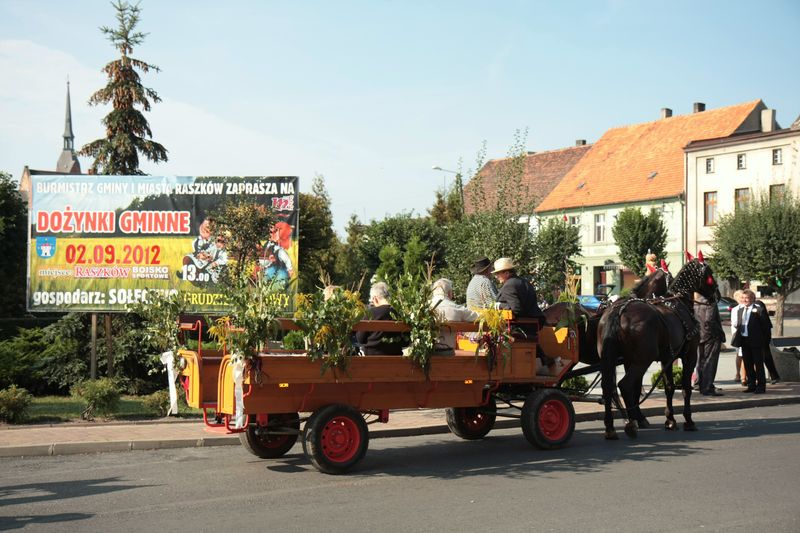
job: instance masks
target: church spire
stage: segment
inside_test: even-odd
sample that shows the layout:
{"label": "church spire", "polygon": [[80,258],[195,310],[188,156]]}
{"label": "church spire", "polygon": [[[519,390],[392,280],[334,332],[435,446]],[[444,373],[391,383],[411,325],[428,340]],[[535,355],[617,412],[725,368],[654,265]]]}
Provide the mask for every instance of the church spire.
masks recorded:
{"label": "church spire", "polygon": [[63,149],[57,163],[57,171],[66,174],[81,174],[80,165],[74,150],[74,136],[72,128],[71,106],[69,84],[67,80],[66,110],[65,121],[65,127],[63,137]]}
{"label": "church spire", "polygon": [[66,108],[64,137],[64,145],[63,149],[71,151],[74,150],[74,135],[72,129],[71,106],[69,85],[70,85],[68,80],[67,83]]}

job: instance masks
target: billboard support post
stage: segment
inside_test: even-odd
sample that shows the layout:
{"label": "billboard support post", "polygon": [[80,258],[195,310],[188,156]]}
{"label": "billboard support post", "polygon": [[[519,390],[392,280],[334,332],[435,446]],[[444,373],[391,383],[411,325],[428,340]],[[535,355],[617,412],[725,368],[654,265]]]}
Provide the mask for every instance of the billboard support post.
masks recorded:
{"label": "billboard support post", "polygon": [[91,343],[90,378],[93,380],[97,378],[97,313],[91,313]]}

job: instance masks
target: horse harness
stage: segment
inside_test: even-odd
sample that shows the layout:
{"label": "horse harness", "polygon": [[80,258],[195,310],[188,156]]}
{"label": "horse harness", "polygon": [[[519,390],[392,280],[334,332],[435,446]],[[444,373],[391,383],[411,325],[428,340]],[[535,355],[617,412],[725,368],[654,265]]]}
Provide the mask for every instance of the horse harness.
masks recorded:
{"label": "horse harness", "polygon": [[[654,307],[662,305],[671,310],[679,320],[685,332],[685,336],[682,343],[677,351],[673,350],[671,344],[670,347],[671,354],[674,360],[683,353],[688,343],[695,338],[699,336],[700,325],[694,316],[693,309],[689,308],[683,301],[681,296],[677,295],[661,296],[647,299],[634,297],[624,300],[619,309],[620,316],[624,312],[626,307],[633,302],[642,302]],[[659,312],[658,316],[665,328],[668,326],[663,315]]]}

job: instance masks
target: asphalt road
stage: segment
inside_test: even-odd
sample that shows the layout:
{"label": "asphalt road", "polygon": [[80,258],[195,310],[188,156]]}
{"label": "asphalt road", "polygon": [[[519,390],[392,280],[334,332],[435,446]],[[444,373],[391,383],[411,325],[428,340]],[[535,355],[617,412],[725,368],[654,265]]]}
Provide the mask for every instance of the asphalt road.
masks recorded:
{"label": "asphalt road", "polygon": [[518,430],[496,431],[483,441],[467,442],[450,435],[376,439],[355,471],[342,477],[320,474],[306,461],[298,444],[282,460],[260,461],[238,447],[185,449],[0,460],[0,529],[34,531],[341,531],[345,532],[426,531],[594,531],[726,531],[800,532],[800,462],[797,455],[800,432],[800,408],[786,406],[697,414],[701,431],[693,433],[644,430],[638,440],[603,441],[599,422],[580,423],[567,448],[546,452],[532,448]]}

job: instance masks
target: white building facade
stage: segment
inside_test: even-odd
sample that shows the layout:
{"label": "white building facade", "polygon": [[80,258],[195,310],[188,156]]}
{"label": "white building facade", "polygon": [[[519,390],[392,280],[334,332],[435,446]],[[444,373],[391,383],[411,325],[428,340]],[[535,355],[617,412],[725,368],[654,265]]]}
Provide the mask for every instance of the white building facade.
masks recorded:
{"label": "white building facade", "polygon": [[[758,133],[731,136],[726,138],[692,142],[685,148],[687,173],[686,196],[688,208],[686,230],[689,250],[701,249],[713,253],[714,247],[714,230],[721,217],[734,212],[737,206],[743,206],[762,195],[771,198],[789,191],[796,197],[800,199],[800,120],[790,129],[777,129],[774,110],[763,110],[762,115],[762,131]],[[800,302],[799,294],[793,294],[787,301]]]}

